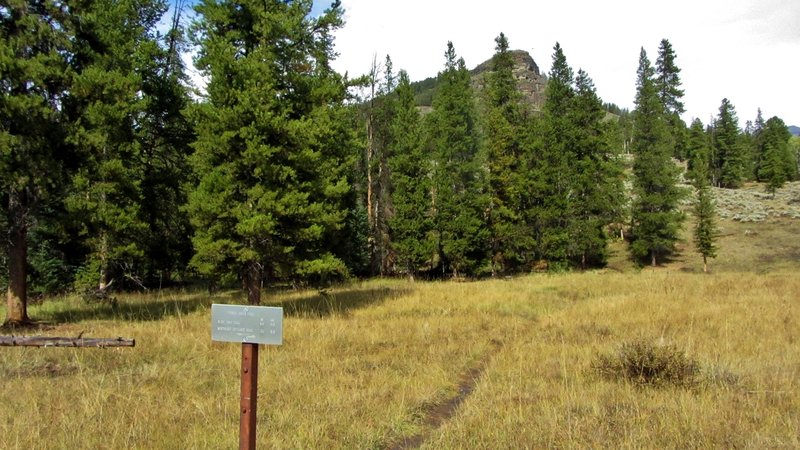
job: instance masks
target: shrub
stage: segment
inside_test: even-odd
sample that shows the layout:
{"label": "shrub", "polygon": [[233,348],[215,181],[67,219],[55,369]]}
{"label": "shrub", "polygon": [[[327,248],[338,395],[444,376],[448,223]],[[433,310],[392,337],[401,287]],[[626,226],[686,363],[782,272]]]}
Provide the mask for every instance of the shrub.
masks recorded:
{"label": "shrub", "polygon": [[671,345],[653,343],[640,339],[635,341],[622,344],[616,353],[599,356],[593,367],[604,378],[632,383],[643,386],[655,386],[672,385],[684,387],[694,386],[698,382],[700,371],[699,364],[690,358],[682,351]]}

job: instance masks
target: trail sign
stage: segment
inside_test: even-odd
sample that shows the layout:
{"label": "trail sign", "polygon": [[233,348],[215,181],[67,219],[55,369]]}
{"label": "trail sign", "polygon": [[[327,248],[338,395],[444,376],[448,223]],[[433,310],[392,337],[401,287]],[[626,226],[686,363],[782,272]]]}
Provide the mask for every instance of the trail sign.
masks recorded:
{"label": "trail sign", "polygon": [[283,309],[279,307],[268,307],[212,304],[211,322],[212,326],[212,340],[217,341],[242,343],[242,351],[240,406],[240,450],[254,450],[256,441],[256,422],[258,387],[258,344],[277,345],[282,345],[282,333]]}
{"label": "trail sign", "polygon": [[274,345],[282,345],[282,331],[283,309],[279,307],[269,307],[234,305],[212,304],[212,340],[225,342],[248,343]]}

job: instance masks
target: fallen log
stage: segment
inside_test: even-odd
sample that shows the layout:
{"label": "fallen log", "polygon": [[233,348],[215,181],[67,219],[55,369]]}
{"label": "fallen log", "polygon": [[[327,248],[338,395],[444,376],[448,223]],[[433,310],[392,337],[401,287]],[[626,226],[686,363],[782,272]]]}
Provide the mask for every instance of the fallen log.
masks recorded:
{"label": "fallen log", "polygon": [[44,336],[0,336],[0,346],[50,347],[92,347],[96,348],[119,347],[135,347],[135,339],[121,338],[123,337],[111,338],[56,337]]}

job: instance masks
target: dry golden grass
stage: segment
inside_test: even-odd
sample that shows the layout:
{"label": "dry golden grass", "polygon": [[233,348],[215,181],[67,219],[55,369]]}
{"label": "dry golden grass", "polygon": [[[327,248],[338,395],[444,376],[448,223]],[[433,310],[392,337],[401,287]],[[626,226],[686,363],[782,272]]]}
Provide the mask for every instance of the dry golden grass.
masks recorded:
{"label": "dry golden grass", "polygon": [[[615,242],[608,270],[578,274],[542,275],[464,283],[378,280],[342,286],[323,294],[312,291],[271,291],[263,303],[285,307],[284,346],[261,348],[258,439],[260,448],[391,448],[412,437],[424,448],[800,448],[800,246],[800,221],[774,217],[756,225],[723,220],[720,257],[711,261],[712,275],[702,274],[702,259],[693,253],[688,224],[680,254],[664,267],[638,269],[628,261],[623,242]],[[120,297],[118,307],[86,304],[75,298],[53,299],[30,308],[31,317],[55,324],[41,333],[60,336],[133,337],[138,341],[134,349],[0,348],[0,449],[141,449],[234,448],[238,439],[239,345],[210,341],[210,303],[243,302],[240,293],[168,292]],[[680,351],[699,366],[696,383],[643,385],[598,373],[598,363],[631,342]],[[476,377],[465,396],[459,393],[467,376]]]}
{"label": "dry golden grass", "polygon": [[[638,274],[592,273],[551,276],[543,275],[469,283],[376,281],[337,288],[324,297],[311,292],[277,293],[265,302],[286,307],[284,346],[265,348],[261,358],[258,437],[261,448],[388,448],[409,436],[424,435],[423,448],[686,447],[800,447],[800,362],[798,293],[800,280],[793,271],[768,274],[728,273],[711,275],[645,270]],[[240,346],[210,341],[210,302],[232,300],[230,293],[213,298],[204,295],[174,293],[167,296],[124,296],[117,312],[88,307],[72,298],[33,309],[33,316],[63,321],[46,334],[137,338],[135,349],[36,349],[4,348],[0,369],[0,448],[231,448],[237,444]],[[676,346],[700,364],[702,383],[693,387],[642,387],[601,377],[592,369],[598,357],[636,339]],[[426,419],[433,407],[456,395],[461,376],[479,365],[485,368],[473,391],[438,429]]]}

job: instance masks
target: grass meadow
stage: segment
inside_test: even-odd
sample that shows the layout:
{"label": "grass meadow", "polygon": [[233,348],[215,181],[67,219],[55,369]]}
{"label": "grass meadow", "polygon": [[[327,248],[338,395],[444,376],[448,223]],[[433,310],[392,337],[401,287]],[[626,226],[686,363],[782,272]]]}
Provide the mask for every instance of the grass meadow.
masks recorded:
{"label": "grass meadow", "polygon": [[[752,224],[723,220],[720,257],[711,261],[712,273],[705,275],[688,239],[679,255],[663,267],[638,269],[626,262],[623,245],[617,242],[608,269],[584,273],[528,275],[509,279],[466,282],[410,282],[403,280],[374,280],[338,286],[325,292],[292,290],[267,292],[262,304],[284,306],[284,346],[262,347],[259,374],[258,447],[294,449],[625,448],[800,448],[800,292],[799,221],[783,218]],[[133,337],[137,347],[113,349],[36,348],[0,347],[0,449],[223,449],[237,446],[240,346],[210,340],[210,304],[244,302],[239,292],[165,291],[118,296],[118,306],[88,304],[70,296],[30,306],[31,317],[49,323],[40,333],[54,336]],[[615,373],[606,362],[624,367],[632,347],[639,363],[679,368],[677,380],[659,372]]]}

